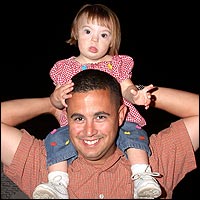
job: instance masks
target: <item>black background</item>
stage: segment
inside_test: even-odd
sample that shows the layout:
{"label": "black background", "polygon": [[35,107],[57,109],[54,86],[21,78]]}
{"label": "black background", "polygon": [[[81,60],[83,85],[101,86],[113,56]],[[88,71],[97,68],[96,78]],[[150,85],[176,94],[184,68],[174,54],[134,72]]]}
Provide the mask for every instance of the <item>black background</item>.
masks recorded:
{"label": "black background", "polygon": [[[114,0],[84,1],[77,0],[71,1],[31,1],[29,0],[22,3],[18,1],[6,2],[0,7],[4,12],[1,25],[1,90],[1,101],[18,98],[37,97],[49,96],[54,88],[48,72],[55,62],[61,59],[69,57],[73,55],[78,55],[78,50],[74,47],[64,43],[70,36],[70,30],[72,21],[76,13],[83,4],[88,3],[102,3],[106,5],[116,12],[121,23],[122,41],[119,54],[126,54],[132,56],[135,62],[135,66],[133,70],[133,82],[146,85],[152,83],[159,86],[170,87],[181,89],[192,92],[199,93],[199,73],[197,73],[199,65],[197,58],[197,52],[199,48],[198,42],[199,38],[198,27],[199,21],[197,17],[197,4],[191,1],[189,3],[166,1],[134,1],[128,0],[118,1]],[[176,118],[159,110],[155,110],[151,108],[147,111],[140,107],[138,108],[146,119],[148,125],[145,127],[149,134],[155,133],[165,127]],[[175,190],[173,198],[191,198],[196,196],[198,191],[196,182],[199,180],[199,173],[195,170],[184,178]],[[23,124],[27,128],[38,137],[43,138],[53,128],[59,124],[50,116],[45,115]],[[199,150],[196,155],[199,164]]]}

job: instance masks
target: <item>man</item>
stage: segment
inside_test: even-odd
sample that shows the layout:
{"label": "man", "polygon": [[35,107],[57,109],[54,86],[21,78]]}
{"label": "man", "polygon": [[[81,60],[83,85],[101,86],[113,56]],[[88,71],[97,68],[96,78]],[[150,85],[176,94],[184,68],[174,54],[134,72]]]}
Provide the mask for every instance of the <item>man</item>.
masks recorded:
{"label": "man", "polygon": [[[70,138],[78,153],[78,158],[69,165],[68,172],[70,177],[70,181],[68,186],[69,198],[92,199],[99,198],[114,199],[128,199],[133,198],[133,183],[130,177],[131,173],[130,168],[130,164],[124,155],[116,146],[115,142],[117,135],[118,127],[122,124],[126,114],[127,108],[121,103],[122,97],[120,91],[120,87],[115,79],[106,73],[98,70],[85,70],[74,76],[72,80],[74,84],[71,98],[67,100],[67,114],[69,122],[69,126]],[[178,116],[182,118],[176,122],[172,123],[170,127],[156,134],[150,136],[150,146],[152,153],[150,159],[150,163],[154,171],[159,172],[162,176],[158,180],[163,190],[163,194],[162,198],[172,198],[172,193],[177,184],[183,179],[185,175],[196,168],[196,164],[194,152],[199,148],[199,95],[188,92],[166,88],[158,88],[153,94],[155,98],[154,106]],[[46,152],[43,141],[37,139],[33,136],[29,135],[26,130],[19,130],[13,126],[44,113],[49,113],[54,114],[55,110],[49,98],[35,98],[33,99],[23,99],[7,101],[1,103],[1,158],[4,165],[4,173],[24,192],[31,198],[35,186],[42,182],[46,182],[48,173],[46,167]],[[60,128],[64,135],[64,128]]]}

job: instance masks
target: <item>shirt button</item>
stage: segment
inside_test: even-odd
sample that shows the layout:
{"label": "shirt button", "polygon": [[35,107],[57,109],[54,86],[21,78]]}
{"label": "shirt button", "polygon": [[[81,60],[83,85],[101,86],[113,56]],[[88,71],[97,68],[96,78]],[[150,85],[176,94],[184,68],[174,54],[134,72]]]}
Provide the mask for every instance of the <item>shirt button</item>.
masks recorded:
{"label": "shirt button", "polygon": [[104,199],[104,195],[102,194],[100,194],[99,197],[100,199]]}

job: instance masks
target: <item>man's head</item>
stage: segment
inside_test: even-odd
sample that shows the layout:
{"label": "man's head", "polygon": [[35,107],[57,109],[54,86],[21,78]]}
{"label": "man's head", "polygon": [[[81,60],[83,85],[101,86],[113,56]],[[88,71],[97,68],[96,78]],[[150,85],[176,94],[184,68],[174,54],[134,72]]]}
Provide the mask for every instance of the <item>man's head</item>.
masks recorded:
{"label": "man's head", "polygon": [[72,80],[74,83],[74,89],[72,93],[72,97],[67,100],[68,107],[67,108],[67,112],[69,127],[70,136],[73,143],[79,154],[85,158],[90,161],[96,161],[96,164],[100,164],[106,160],[114,151],[116,147],[115,142],[118,130],[118,127],[122,124],[126,114],[127,109],[122,103],[122,96],[120,86],[116,79],[107,73],[97,70],[85,70],[73,76]]}

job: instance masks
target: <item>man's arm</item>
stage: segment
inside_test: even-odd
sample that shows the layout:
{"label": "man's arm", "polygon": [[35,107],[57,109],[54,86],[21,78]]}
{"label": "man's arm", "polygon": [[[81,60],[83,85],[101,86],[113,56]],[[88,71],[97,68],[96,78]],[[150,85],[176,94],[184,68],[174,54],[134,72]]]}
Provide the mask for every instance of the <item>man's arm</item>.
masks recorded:
{"label": "man's arm", "polygon": [[22,135],[21,131],[14,127],[15,126],[28,120],[45,113],[52,113],[52,115],[55,110],[55,109],[50,102],[50,98],[34,98],[30,99],[22,99],[6,101],[1,103],[1,161],[6,165],[10,165],[21,139]]}
{"label": "man's arm", "polygon": [[159,87],[158,89],[151,94],[155,96],[154,108],[158,108],[164,110],[172,114],[182,118],[188,131],[190,137],[195,151],[199,148],[199,95],[192,93],[184,91],[169,88]]}
{"label": "man's arm", "polygon": [[52,105],[49,97],[45,97],[47,98],[37,98],[23,99],[11,100],[3,102],[1,102],[1,122],[11,126],[15,126],[28,120],[45,113],[52,113],[56,110],[55,109]]}

